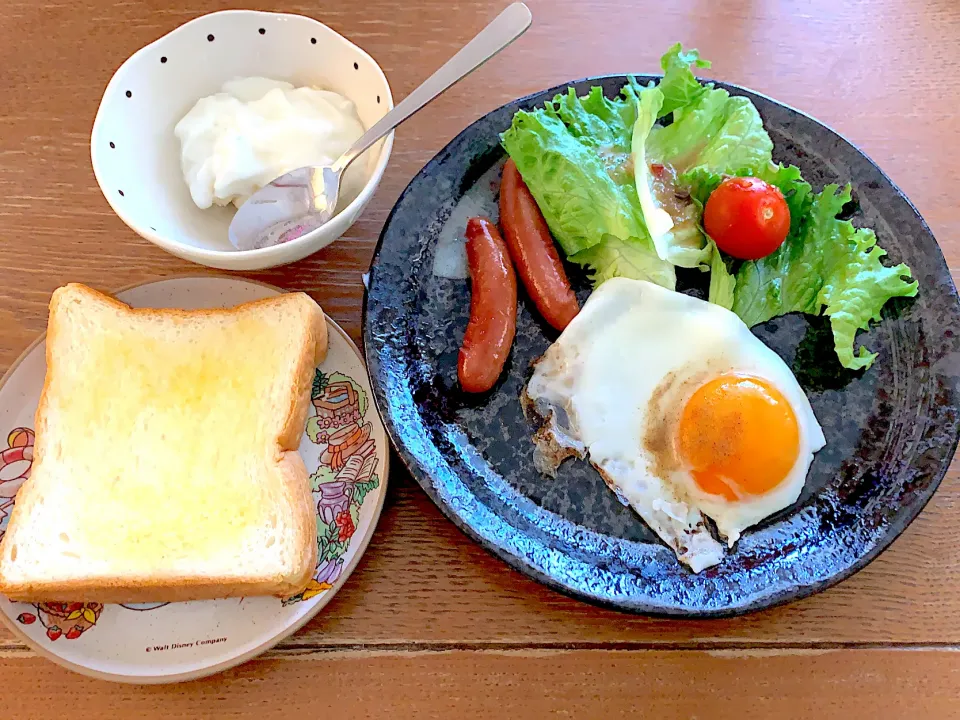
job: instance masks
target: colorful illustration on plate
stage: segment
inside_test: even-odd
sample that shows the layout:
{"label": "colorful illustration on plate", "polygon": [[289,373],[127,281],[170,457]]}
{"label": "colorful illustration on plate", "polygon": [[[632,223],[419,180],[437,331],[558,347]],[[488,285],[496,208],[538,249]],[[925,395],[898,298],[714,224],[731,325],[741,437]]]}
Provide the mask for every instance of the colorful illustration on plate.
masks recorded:
{"label": "colorful illustration on plate", "polygon": [[[340,372],[326,373],[317,368],[313,384],[311,399],[314,411],[308,421],[306,431],[310,440],[321,447],[318,466],[309,479],[317,507],[318,563],[315,573],[305,591],[282,601],[285,606],[314,598],[332,588],[342,573],[350,543],[359,523],[360,510],[367,495],[379,487],[377,447],[372,435],[372,424],[364,421],[369,404],[366,391],[352,378]],[[22,625],[42,624],[49,642],[64,638],[74,640],[96,625],[105,606],[99,603],[53,602],[26,604],[16,619]],[[33,430],[18,426],[7,435],[5,448],[0,453],[0,539],[4,533],[17,490],[29,476],[32,466],[35,437]],[[136,612],[155,610],[169,603],[151,603],[113,606]]]}
{"label": "colorful illustration on plate", "polygon": [[[100,603],[62,602],[30,603],[29,608],[17,616],[17,621],[24,625],[32,625],[38,622],[46,629],[46,636],[52,642],[62,637],[73,641],[96,624],[105,606]],[[33,429],[18,427],[9,432],[6,439],[7,447],[0,452],[0,539],[5,532],[17,491],[30,474],[32,467],[35,436]]]}
{"label": "colorful illustration on plate", "polygon": [[33,430],[21,426],[10,431],[6,440],[7,447],[0,451],[0,537],[2,537],[10,511],[14,503],[15,496],[20,487],[29,476],[32,466],[35,437]]}
{"label": "colorful illustration on plate", "polygon": [[287,605],[315,597],[333,586],[343,571],[344,559],[359,521],[359,514],[366,496],[381,484],[376,472],[378,462],[375,440],[371,437],[372,425],[364,422],[368,404],[367,392],[354,380],[341,372],[325,373],[318,368],[313,382],[312,401],[315,413],[308,421],[306,431],[311,441],[323,447],[318,468],[311,476],[311,486],[317,507],[318,551],[318,568],[304,592],[283,601]]}
{"label": "colorful illustration on plate", "polygon": [[46,630],[46,636],[51,641],[55,641],[63,637],[69,640],[75,640],[96,624],[104,607],[102,603],[60,602],[48,602],[31,605],[35,612],[24,612],[17,616],[17,622],[26,625],[31,625],[39,621]]}

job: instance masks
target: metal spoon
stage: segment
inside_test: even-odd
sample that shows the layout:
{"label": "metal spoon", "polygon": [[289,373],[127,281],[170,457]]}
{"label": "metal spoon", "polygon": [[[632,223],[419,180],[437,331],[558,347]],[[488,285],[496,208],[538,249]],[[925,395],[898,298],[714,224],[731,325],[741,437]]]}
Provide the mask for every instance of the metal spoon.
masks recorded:
{"label": "metal spoon", "polygon": [[287,242],[319,228],[333,217],[337,204],[343,172],[354,160],[376,142],[457,82],[479,67],[525,32],[532,22],[532,15],[524,3],[516,2],[509,6],[444,65],[368,130],[330,167],[304,167],[284,174],[257,192],[240,207],[230,224],[229,241],[239,250],[257,249]]}

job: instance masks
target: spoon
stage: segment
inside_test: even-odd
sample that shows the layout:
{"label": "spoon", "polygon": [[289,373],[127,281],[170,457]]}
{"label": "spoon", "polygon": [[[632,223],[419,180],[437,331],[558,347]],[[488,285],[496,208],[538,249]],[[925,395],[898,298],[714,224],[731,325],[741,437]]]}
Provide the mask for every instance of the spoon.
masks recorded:
{"label": "spoon", "polygon": [[318,229],[332,218],[336,209],[343,172],[359,156],[375,143],[430,102],[506,47],[528,29],[532,21],[532,15],[525,4],[516,1],[503,11],[452,58],[368,130],[331,166],[303,167],[284,174],[254,194],[239,208],[229,227],[229,241],[239,250],[258,249],[287,242]]}

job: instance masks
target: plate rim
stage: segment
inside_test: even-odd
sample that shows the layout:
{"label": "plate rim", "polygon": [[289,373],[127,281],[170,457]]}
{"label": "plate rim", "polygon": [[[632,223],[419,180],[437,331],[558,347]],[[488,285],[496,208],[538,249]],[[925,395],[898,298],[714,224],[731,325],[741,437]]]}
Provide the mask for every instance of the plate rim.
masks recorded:
{"label": "plate rim", "polygon": [[[215,664],[177,673],[157,675],[124,675],[97,670],[68,660],[44,647],[28,635],[4,612],[0,611],[0,621],[14,636],[32,651],[62,667],[88,677],[130,685],[152,685],[171,684],[208,677],[225,671],[247,662],[266,652],[296,633],[326,607],[347,582],[367,550],[376,531],[386,498],[390,466],[390,436],[376,402],[374,406],[384,431],[384,471],[377,503],[374,507],[369,530],[363,538],[335,584],[320,600],[297,620],[269,639],[244,653]],[[183,273],[129,284],[107,293],[112,297],[132,289],[179,280],[193,280],[238,283],[260,286],[282,294],[293,292],[261,281],[215,274]],[[48,330],[43,330],[12,363],[0,379],[0,393],[20,365],[46,338]],[[366,365],[366,359],[348,333],[324,311],[324,315],[329,327],[344,340],[357,357],[366,372],[372,395],[373,386]]]}
{"label": "plate rim", "polygon": [[[387,394],[380,381],[380,362],[372,349],[374,344],[368,317],[370,286],[374,285],[375,267],[383,249],[386,233],[405,197],[424,176],[428,168],[439,162],[451,146],[457,143],[478,123],[510,106],[522,106],[541,96],[559,93],[572,85],[633,77],[642,83],[663,79],[663,74],[635,73],[610,73],[574,79],[507,101],[472,121],[432,156],[410,180],[398,197],[383,223],[370,263],[370,283],[363,288],[362,333],[364,353],[373,396],[392,446],[408,471],[434,504],[453,525],[479,546],[514,570],[568,597],[597,606],[629,614],[672,619],[720,619],[740,616],[798,601],[821,592],[844,581],[870,564],[893,544],[919,516],[936,493],[952,462],[946,463],[935,473],[915,509],[895,519],[873,546],[847,567],[825,579],[796,586],[778,595],[756,595],[749,601],[713,609],[677,608],[640,603],[627,605],[566,585],[505,548],[496,541],[485,538],[442,499],[431,481],[431,472],[398,439],[394,419],[383,410],[381,396]],[[700,83],[712,83],[733,93],[753,95],[802,117],[827,131],[865,159],[901,199],[905,201],[935,245],[952,286],[954,300],[958,299],[957,289],[936,236],[910,198],[867,153],[835,129],[805,112],[762,93],[738,84],[698,77]],[[955,458],[960,441],[960,432],[952,440],[951,458]]]}

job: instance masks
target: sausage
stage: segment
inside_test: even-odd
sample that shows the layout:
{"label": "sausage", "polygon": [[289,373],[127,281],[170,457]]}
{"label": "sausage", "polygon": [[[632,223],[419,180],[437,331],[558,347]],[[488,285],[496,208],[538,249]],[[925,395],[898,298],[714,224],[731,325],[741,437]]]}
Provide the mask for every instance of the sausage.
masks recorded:
{"label": "sausage", "polygon": [[542,316],[552,327],[562,331],[579,311],[579,305],[568,280],[547,224],[535,200],[523,180],[514,161],[509,158],[503,170],[500,194],[500,221],[513,263],[527,291]]}
{"label": "sausage", "polygon": [[458,374],[461,386],[466,392],[484,392],[490,390],[496,382],[508,357],[516,330],[517,296],[516,275],[510,260],[509,251],[495,224],[487,218],[472,218],[467,222],[466,235],[467,239],[466,248],[471,279],[471,291],[470,318],[458,357]]}

